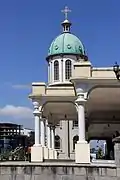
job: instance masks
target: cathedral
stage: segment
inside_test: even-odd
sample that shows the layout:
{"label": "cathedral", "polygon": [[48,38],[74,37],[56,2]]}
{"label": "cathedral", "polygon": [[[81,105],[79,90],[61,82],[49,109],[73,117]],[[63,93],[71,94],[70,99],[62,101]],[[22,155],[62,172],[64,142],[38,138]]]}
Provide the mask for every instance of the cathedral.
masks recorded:
{"label": "cathedral", "polygon": [[42,82],[32,82],[31,93],[28,97],[32,100],[33,106],[33,111],[35,123],[35,143],[31,149],[31,162],[41,162],[47,159],[69,159],[73,160],[77,163],[90,163],[90,140],[106,140],[109,151],[108,155],[113,149],[112,143],[113,133],[120,130],[120,113],[119,109],[120,105],[120,101],[118,97],[120,97],[120,83],[118,80],[118,67],[117,63],[114,67],[94,67],[90,61],[86,54],[85,47],[83,43],[76,35],[72,34],[71,28],[72,24],[68,18],[69,9],[67,7],[62,11],[65,15],[65,19],[61,24],[62,28],[62,32],[51,42],[46,59],[48,64],[48,83]]}

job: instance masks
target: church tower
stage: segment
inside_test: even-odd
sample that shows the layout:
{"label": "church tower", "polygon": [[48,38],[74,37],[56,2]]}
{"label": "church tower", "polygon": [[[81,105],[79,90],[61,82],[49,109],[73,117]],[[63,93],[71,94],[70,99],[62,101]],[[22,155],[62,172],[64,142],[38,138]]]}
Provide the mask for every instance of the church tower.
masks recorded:
{"label": "church tower", "polygon": [[63,28],[63,29],[62,33],[53,40],[49,48],[47,59],[48,63],[48,84],[51,86],[56,85],[60,85],[71,84],[69,80],[72,75],[74,66],[72,65],[76,62],[82,61],[86,61],[87,60],[87,56],[85,54],[85,50],[84,46],[78,37],[77,37],[73,34],[72,34],[70,29],[72,24],[68,19],[68,12],[70,12],[70,11],[67,6],[65,9],[61,11],[65,14],[65,19],[61,24]]}

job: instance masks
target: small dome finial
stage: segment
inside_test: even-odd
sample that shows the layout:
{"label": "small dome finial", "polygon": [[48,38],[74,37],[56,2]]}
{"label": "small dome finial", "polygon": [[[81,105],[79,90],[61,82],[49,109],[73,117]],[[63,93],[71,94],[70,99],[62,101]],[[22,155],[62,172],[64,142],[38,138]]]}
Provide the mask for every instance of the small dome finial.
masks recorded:
{"label": "small dome finial", "polygon": [[68,19],[68,13],[72,11],[66,6],[65,6],[64,10],[61,10],[62,14],[63,12],[65,16],[65,20],[62,22],[63,30],[64,34],[66,32],[70,32],[70,28],[71,24]]}

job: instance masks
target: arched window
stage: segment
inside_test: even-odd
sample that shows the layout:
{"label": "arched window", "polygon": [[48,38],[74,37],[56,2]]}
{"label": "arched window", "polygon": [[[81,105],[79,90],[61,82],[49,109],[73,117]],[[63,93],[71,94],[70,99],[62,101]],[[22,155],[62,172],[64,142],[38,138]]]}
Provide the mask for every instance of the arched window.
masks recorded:
{"label": "arched window", "polygon": [[66,60],[65,65],[65,79],[70,79],[70,78],[72,74],[72,68],[71,70],[72,66],[71,60]]}
{"label": "arched window", "polygon": [[59,80],[59,62],[56,60],[54,63],[54,80]]}
{"label": "arched window", "polygon": [[60,149],[60,138],[57,134],[55,137],[55,149]]}
{"label": "arched window", "polygon": [[73,137],[73,150],[75,150],[75,145],[79,139],[79,136],[77,135]]}

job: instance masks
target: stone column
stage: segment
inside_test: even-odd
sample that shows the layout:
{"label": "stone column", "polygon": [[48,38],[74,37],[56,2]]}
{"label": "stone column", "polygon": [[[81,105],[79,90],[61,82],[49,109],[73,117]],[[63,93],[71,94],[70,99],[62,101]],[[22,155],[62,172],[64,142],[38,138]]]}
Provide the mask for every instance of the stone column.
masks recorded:
{"label": "stone column", "polygon": [[45,134],[46,124],[45,119],[42,118],[41,121],[41,144],[43,148],[44,155],[44,159],[48,159],[48,148],[45,143]]}
{"label": "stone column", "polygon": [[48,137],[49,135],[48,139],[49,153],[49,159],[54,159],[54,150],[52,144],[52,128],[51,124],[48,124]]}
{"label": "stone column", "polygon": [[48,123],[47,128],[47,144],[48,148],[52,147],[50,146],[51,144],[51,140],[50,127]]}
{"label": "stone column", "polygon": [[50,130],[50,148],[52,148],[52,130],[51,132],[52,128],[51,130],[51,124],[49,124]]}
{"label": "stone column", "polygon": [[35,142],[34,146],[39,146],[40,144],[40,116],[39,107],[39,103],[38,102],[34,102],[33,104],[34,108],[33,115],[34,113],[35,121]]}
{"label": "stone column", "polygon": [[48,68],[48,81],[50,84],[51,79],[50,74],[50,63],[49,61]]}
{"label": "stone column", "polygon": [[54,130],[54,126],[52,126],[51,129],[51,146],[53,150],[55,147],[54,145],[55,143]]}
{"label": "stone column", "polygon": [[115,162],[116,166],[120,168],[120,142],[115,142],[114,148],[115,158]]}
{"label": "stone column", "polygon": [[44,119],[41,119],[41,145],[44,146],[45,146],[45,132]]}
{"label": "stone column", "polygon": [[35,119],[35,143],[33,147],[31,147],[31,162],[42,162],[43,160],[43,149],[40,143],[40,120],[42,116],[42,114],[39,110],[39,104],[38,102],[34,102],[33,104],[34,108],[34,112],[33,112]]}
{"label": "stone column", "polygon": [[51,83],[55,82],[54,81],[54,64],[51,60]]}
{"label": "stone column", "polygon": [[117,137],[116,136],[113,140],[112,138],[112,142],[114,143],[114,155],[115,163],[118,169],[119,168],[120,170],[120,136]]}
{"label": "stone column", "polygon": [[78,115],[78,130],[79,140],[75,146],[75,159],[76,163],[90,163],[90,147],[85,138],[85,103],[86,101],[84,93],[79,93],[78,96],[77,100],[75,101],[76,105],[76,107]]}
{"label": "stone column", "polygon": [[80,97],[78,97],[76,101],[77,106],[78,118],[78,128],[79,142],[85,142],[85,111],[84,107],[86,100],[84,98]]}
{"label": "stone column", "polygon": [[53,141],[52,139],[53,143],[54,155],[54,159],[57,159],[57,152],[55,148],[55,126],[51,127],[53,128]]}

